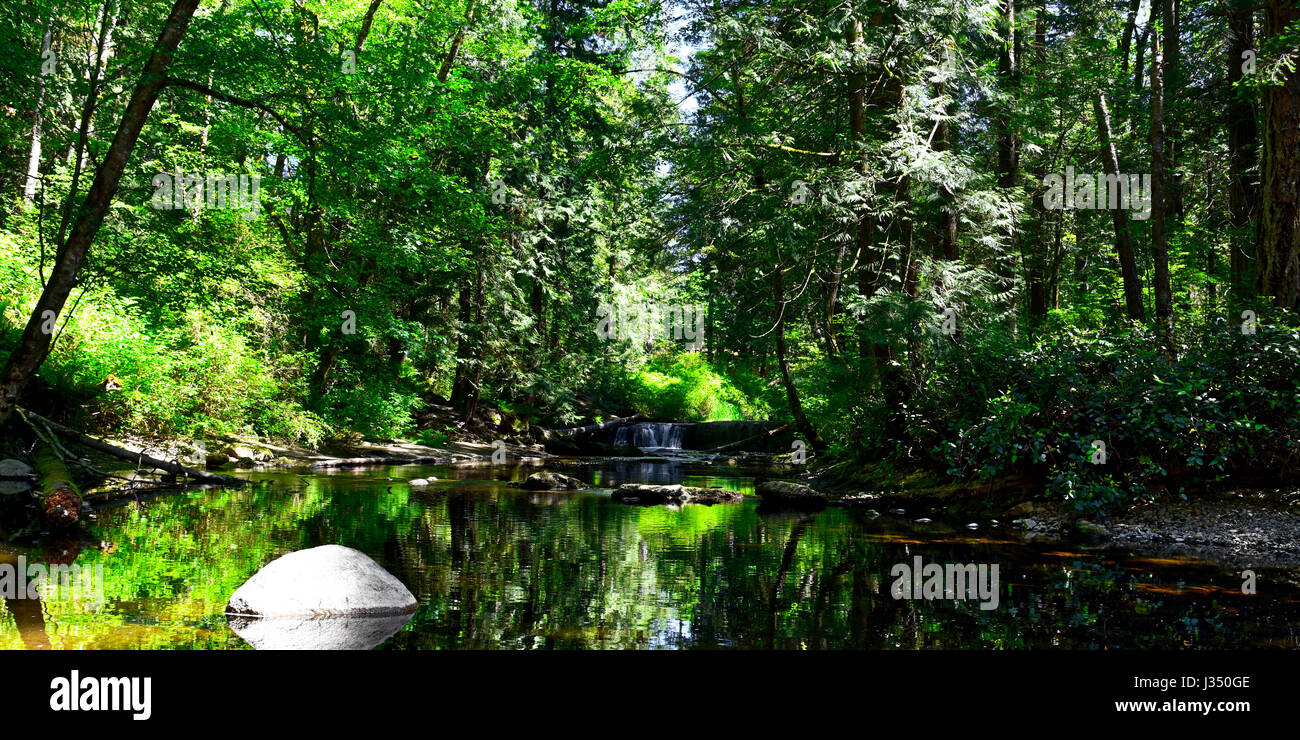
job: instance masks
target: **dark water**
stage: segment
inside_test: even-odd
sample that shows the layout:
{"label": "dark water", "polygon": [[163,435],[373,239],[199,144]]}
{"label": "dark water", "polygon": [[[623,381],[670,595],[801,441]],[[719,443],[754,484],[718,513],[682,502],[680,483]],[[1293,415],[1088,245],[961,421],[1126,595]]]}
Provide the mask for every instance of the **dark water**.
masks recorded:
{"label": "dark water", "polygon": [[[967,531],[963,522],[916,524],[909,518],[872,518],[865,510],[831,509],[816,514],[768,513],[753,500],[733,505],[644,508],[614,503],[606,490],[532,494],[503,485],[536,469],[400,467],[328,475],[254,474],[251,488],[209,490],[133,502],[100,511],[91,529],[103,547],[86,546],[75,559],[84,569],[104,565],[103,603],[49,597],[39,604],[10,599],[0,611],[0,647],[248,649],[221,616],[229,594],[265,563],[290,551],[326,544],[353,546],[374,558],[409,587],[421,604],[410,623],[383,644],[383,649],[764,648],[799,649],[1247,648],[1300,646],[1296,572],[1258,570],[1258,594],[1243,595],[1239,574],[1211,564],[1152,559],[1073,546],[1033,546],[996,527]],[[978,601],[893,599],[891,568],[919,556],[926,562],[998,565],[998,608],[983,610]],[[563,470],[606,488],[628,480],[727,486],[752,495],[752,478],[728,470],[644,462]],[[441,479],[427,489],[411,489],[403,481],[421,476]],[[55,558],[58,552],[25,552],[28,561]]]}

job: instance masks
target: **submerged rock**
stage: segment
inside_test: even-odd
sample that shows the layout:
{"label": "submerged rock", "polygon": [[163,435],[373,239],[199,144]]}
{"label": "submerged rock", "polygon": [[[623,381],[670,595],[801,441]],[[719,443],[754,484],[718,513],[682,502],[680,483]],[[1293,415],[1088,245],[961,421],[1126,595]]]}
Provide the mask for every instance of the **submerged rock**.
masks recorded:
{"label": "submerged rock", "polygon": [[0,494],[11,494],[24,493],[30,491],[32,487],[30,479],[33,473],[33,468],[16,459],[5,459],[0,461]]}
{"label": "submerged rock", "polygon": [[1104,526],[1081,519],[1076,522],[1076,530],[1082,534],[1091,536],[1102,537],[1108,536],[1111,532]]}
{"label": "submerged rock", "polygon": [[740,492],[722,488],[703,488],[683,486],[679,484],[662,485],[626,483],[612,493],[613,500],[624,503],[650,505],[696,503],[701,504],[736,503],[744,499]]}
{"label": "submerged rock", "polygon": [[1020,517],[1026,516],[1034,512],[1034,505],[1030,502],[1021,502],[1006,510],[1007,516]]}
{"label": "submerged rock", "polygon": [[402,583],[365,554],[350,548],[334,545],[327,545],[288,554],[267,564],[232,594],[226,610],[231,615],[278,617],[388,616],[409,614],[417,608],[416,599]]}
{"label": "submerged rock", "polygon": [[534,491],[570,490],[578,490],[586,487],[585,483],[578,479],[554,472],[545,471],[532,474],[522,483],[512,482],[508,485]]}
{"label": "submerged rock", "polygon": [[766,481],[757,485],[756,492],[762,497],[764,506],[779,506],[784,507],[818,509],[826,507],[827,501],[825,496],[807,485],[784,481]]}

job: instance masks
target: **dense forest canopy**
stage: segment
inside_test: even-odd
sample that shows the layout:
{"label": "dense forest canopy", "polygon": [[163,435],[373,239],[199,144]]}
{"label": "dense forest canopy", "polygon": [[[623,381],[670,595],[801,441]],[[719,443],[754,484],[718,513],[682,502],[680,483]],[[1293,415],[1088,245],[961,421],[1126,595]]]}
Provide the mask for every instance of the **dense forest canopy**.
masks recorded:
{"label": "dense forest canopy", "polygon": [[[1092,500],[1182,474],[1296,463],[1300,277],[1300,8],[1291,0],[862,0],[680,0],[325,0],[36,0],[0,9],[0,31],[11,51],[0,64],[0,171],[5,172],[0,230],[0,421],[19,403],[97,428],[191,437],[236,431],[313,444],[345,430],[443,441],[458,425],[428,426],[419,413],[435,399],[465,421],[489,408],[516,432],[637,412],[662,419],[769,418],[791,422],[817,453],[923,464],[962,476],[1029,468],[1065,495]],[[1099,441],[1111,466],[1095,466]]]}

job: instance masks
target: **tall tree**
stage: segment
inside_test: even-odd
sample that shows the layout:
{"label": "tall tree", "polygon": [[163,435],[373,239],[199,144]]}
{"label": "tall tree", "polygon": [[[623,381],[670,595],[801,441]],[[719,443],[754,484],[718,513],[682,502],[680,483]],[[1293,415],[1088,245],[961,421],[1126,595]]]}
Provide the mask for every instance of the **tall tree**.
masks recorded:
{"label": "tall tree", "polygon": [[[23,188],[23,198],[28,201],[34,201],[37,188],[40,178],[40,167],[42,144],[43,107],[46,93],[46,76],[43,72],[37,81],[37,91],[26,175]],[[55,15],[52,11],[45,28],[41,44],[42,60],[47,59],[52,52],[52,38]]]}
{"label": "tall tree", "polygon": [[[1002,0],[1001,7],[1002,16],[1001,29],[1003,36],[999,50],[998,73],[1002,98],[996,124],[998,140],[998,183],[1004,192],[1004,197],[1011,199],[1019,178],[1020,139],[1013,122],[1013,114],[1017,101],[1020,77],[1017,28],[1016,0]],[[1011,298],[1009,316],[1013,332],[1015,327],[1015,269],[1014,256],[1017,252],[1018,229],[1013,219],[1008,229],[1006,249],[998,267],[998,273],[1002,280],[1000,290]]]}
{"label": "tall tree", "polygon": [[1228,104],[1226,122],[1229,157],[1229,223],[1232,230],[1229,240],[1230,255],[1229,264],[1233,301],[1247,301],[1254,289],[1254,281],[1248,277],[1255,255],[1255,238],[1248,230],[1256,214],[1259,193],[1257,176],[1253,172],[1258,164],[1258,138],[1256,108],[1252,99],[1241,85],[1248,62],[1255,53],[1254,10],[1247,8],[1229,10],[1227,17],[1231,33],[1228,48],[1228,80],[1232,87]]}
{"label": "tall tree", "polygon": [[163,26],[122,118],[116,134],[93,181],[71,232],[59,248],[50,277],[27,323],[17,347],[10,356],[0,376],[0,425],[6,423],[29,380],[44,360],[52,338],[52,326],[77,282],[78,273],[117,191],[122,174],[153,106],[165,84],[173,56],[200,0],[177,0]]}
{"label": "tall tree", "polygon": [[[1143,300],[1141,281],[1138,271],[1130,228],[1128,212],[1122,208],[1111,208],[1111,213],[1114,226],[1116,251],[1120,264],[1127,317],[1140,322],[1145,319],[1145,308]],[[1120,177],[1118,157],[1112,134],[1110,116],[1104,93],[1098,91],[1093,101],[1102,149],[1102,159],[1106,175]]]}
{"label": "tall tree", "polygon": [[[1259,295],[1272,297],[1275,306],[1300,309],[1300,66],[1293,58],[1289,67],[1279,70],[1280,80],[1264,88],[1264,149],[1261,221],[1258,272]],[[1265,12],[1265,35],[1275,39],[1300,39],[1300,5],[1293,0],[1269,0]]]}
{"label": "tall tree", "polygon": [[[1151,149],[1152,185],[1151,237],[1152,241],[1151,253],[1154,273],[1153,286],[1156,320],[1161,335],[1167,335],[1172,326],[1172,299],[1168,253],[1167,222],[1169,211],[1164,112],[1164,79],[1163,40],[1161,34],[1153,34],[1151,69],[1151,103],[1149,144]],[[1172,16],[1173,0],[1164,0],[1166,17]]]}

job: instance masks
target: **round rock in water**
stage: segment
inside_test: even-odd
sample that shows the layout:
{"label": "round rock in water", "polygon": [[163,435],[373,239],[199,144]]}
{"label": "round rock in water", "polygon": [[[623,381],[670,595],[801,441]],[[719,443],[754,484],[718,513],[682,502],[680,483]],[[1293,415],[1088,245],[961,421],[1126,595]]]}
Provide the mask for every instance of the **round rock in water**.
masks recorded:
{"label": "round rock in water", "polygon": [[293,617],[380,616],[408,614],[416,610],[417,600],[402,583],[365,554],[353,549],[336,545],[327,545],[288,554],[267,564],[233,593],[227,606],[227,614],[266,617]]}
{"label": "round rock in water", "polygon": [[31,490],[31,483],[29,479],[33,472],[32,468],[19,460],[11,459],[0,460],[0,494],[12,494],[23,493]]}

